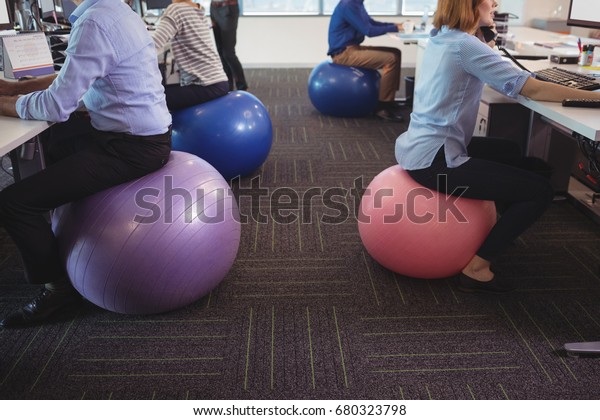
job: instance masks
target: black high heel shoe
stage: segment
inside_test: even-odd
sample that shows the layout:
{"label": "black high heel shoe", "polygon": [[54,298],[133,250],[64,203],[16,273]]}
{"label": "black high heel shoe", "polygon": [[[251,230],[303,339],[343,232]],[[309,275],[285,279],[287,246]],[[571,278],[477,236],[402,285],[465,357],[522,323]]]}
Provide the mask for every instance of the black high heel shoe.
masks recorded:
{"label": "black high heel shoe", "polygon": [[515,290],[517,287],[505,281],[503,281],[496,276],[490,281],[486,282],[478,281],[463,273],[460,273],[458,277],[458,289],[463,292],[470,293],[506,293]]}

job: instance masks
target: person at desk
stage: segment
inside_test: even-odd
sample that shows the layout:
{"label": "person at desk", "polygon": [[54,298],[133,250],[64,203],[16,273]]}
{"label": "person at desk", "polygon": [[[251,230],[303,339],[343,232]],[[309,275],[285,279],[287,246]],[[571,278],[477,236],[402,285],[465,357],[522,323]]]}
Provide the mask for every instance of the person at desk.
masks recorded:
{"label": "person at desk", "polygon": [[376,21],[369,16],[364,6],[364,0],[340,0],[334,10],[330,21],[328,33],[328,42],[329,46],[327,54],[332,57],[333,63],[341,65],[362,67],[381,71],[381,76],[379,96],[379,105],[375,115],[385,120],[399,122],[403,120],[401,116],[395,113],[396,104],[395,99],[395,94],[400,84],[401,60],[401,53],[399,49],[390,47],[362,46],[365,36],[373,37],[392,32],[398,32],[403,29],[403,24],[388,23]]}
{"label": "person at desk", "polygon": [[433,23],[434,29],[424,56],[422,70],[416,86],[413,110],[408,130],[397,138],[395,152],[398,163],[421,185],[441,192],[475,199],[492,200],[502,204],[502,214],[478,251],[459,276],[459,289],[466,292],[504,292],[513,289],[513,285],[496,277],[491,269],[491,262],[521,234],[539,218],[552,201],[554,193],[549,181],[542,176],[515,166],[520,163],[507,148],[513,143],[481,139],[472,139],[484,82],[511,98],[520,95],[539,101],[560,101],[566,98],[600,98],[600,93],[573,89],[537,80],[528,72],[518,69],[504,60],[483,41],[474,36],[478,27],[492,25],[495,0],[439,0]]}
{"label": "person at desk", "polygon": [[[0,325],[5,328],[24,326],[43,321],[58,311],[82,299],[71,285],[59,257],[57,241],[45,216],[52,209],[121,183],[137,178],[160,168],[168,161],[171,149],[171,118],[167,108],[153,41],[138,15],[120,0],[75,0],[78,6],[70,18],[73,24],[65,63],[58,75],[25,81],[0,83],[0,113],[7,116],[66,123],[54,125],[45,145],[48,165],[45,169],[0,191],[0,224],[14,240],[22,258],[26,280],[31,283],[44,285],[41,294],[21,308],[2,319]],[[87,110],[87,114],[76,113],[81,101]]]}
{"label": "person at desk", "polygon": [[165,90],[168,109],[173,111],[209,101],[225,95],[229,92],[229,83],[214,43],[209,21],[200,5],[189,0],[174,0],[163,13],[156,29],[152,34],[156,49],[159,54],[163,52],[167,43],[171,40],[171,47],[174,57],[180,69],[180,85],[166,85]]}

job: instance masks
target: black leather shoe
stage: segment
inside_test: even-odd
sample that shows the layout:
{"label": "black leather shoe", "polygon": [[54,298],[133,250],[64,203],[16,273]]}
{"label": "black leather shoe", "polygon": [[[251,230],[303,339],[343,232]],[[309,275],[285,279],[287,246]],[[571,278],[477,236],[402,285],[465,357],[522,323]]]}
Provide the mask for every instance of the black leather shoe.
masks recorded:
{"label": "black leather shoe", "polygon": [[378,111],[377,111],[375,115],[379,118],[387,121],[396,122],[403,122],[404,118],[400,115],[398,115],[388,109],[382,109]]}
{"label": "black leather shoe", "polygon": [[82,300],[81,296],[74,290],[66,294],[61,294],[44,289],[38,296],[21,308],[10,314],[0,322],[0,327],[9,328],[15,328],[27,326],[35,324],[45,320],[60,310],[75,304]]}
{"label": "black leather shoe", "polygon": [[458,289],[463,292],[470,293],[504,293],[512,291],[517,288],[513,285],[500,279],[496,276],[490,281],[486,282],[478,281],[462,273],[458,277]]}

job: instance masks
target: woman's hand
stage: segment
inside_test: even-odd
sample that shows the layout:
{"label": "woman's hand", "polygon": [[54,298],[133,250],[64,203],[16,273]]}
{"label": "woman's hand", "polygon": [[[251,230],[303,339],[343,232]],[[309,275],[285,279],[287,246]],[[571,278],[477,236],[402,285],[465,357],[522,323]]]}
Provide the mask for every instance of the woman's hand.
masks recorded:
{"label": "woman's hand", "polygon": [[534,100],[554,102],[560,102],[564,99],[600,99],[600,92],[582,90],[568,87],[549,82],[538,80],[530,76],[520,92],[521,95]]}
{"label": "woman's hand", "polygon": [[498,35],[495,23],[490,26],[485,26],[479,27],[475,35],[481,40],[487,44],[492,48],[494,48],[496,44],[496,39]]}

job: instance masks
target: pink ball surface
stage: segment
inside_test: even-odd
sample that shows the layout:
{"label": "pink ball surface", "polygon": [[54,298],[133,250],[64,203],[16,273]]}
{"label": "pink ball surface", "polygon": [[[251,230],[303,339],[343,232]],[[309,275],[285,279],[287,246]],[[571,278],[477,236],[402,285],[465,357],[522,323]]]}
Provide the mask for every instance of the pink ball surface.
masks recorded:
{"label": "pink ball surface", "polygon": [[428,279],[449,277],[458,274],[473,257],[496,222],[495,206],[493,202],[450,196],[428,189],[414,181],[406,171],[395,165],[378,174],[368,186],[361,201],[358,222],[360,237],[369,254],[379,263],[388,269],[409,277]]}

